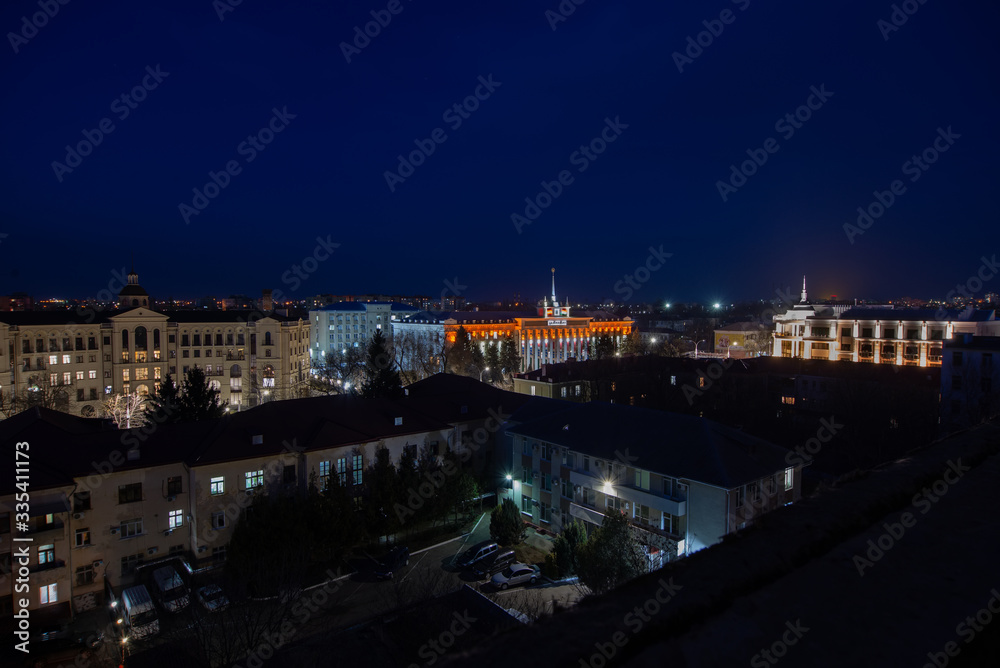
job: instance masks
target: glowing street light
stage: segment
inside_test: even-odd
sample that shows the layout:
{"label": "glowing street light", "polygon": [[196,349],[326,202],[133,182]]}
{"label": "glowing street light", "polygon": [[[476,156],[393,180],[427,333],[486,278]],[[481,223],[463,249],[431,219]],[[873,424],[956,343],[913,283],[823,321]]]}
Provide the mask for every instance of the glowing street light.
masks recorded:
{"label": "glowing street light", "polygon": [[483,382],[483,373],[490,370],[490,367],[486,366],[481,372],[480,377],[480,382]]}

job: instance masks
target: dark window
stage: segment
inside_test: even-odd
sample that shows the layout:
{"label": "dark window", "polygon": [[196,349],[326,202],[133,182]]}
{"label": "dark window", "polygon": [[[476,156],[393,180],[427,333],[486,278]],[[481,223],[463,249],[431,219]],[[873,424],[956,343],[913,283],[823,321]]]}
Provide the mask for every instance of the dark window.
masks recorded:
{"label": "dark window", "polygon": [[952,365],[956,367],[960,367],[963,363],[963,353],[959,351],[955,351],[957,352],[953,352],[952,361]]}
{"label": "dark window", "polygon": [[153,345],[154,349],[160,349],[160,331],[157,329],[153,329]]}
{"label": "dark window", "polygon": [[141,554],[134,555],[131,555],[121,558],[121,575],[130,575],[134,573],[138,566],[142,564],[143,559]]}
{"label": "dark window", "polygon": [[132,483],[134,484],[122,485],[119,486],[119,504],[129,503],[143,500],[142,499],[142,483]]}
{"label": "dark window", "polygon": [[952,390],[960,390],[962,387],[962,380],[961,376],[957,375],[952,375]]}
{"label": "dark window", "polygon": [[888,339],[895,339],[896,330],[894,328],[884,329],[883,338]]}
{"label": "dark window", "polygon": [[201,336],[199,333],[195,333],[194,335],[193,333],[193,345],[197,347],[202,345],[201,344]]}
{"label": "dark window", "polygon": [[136,350],[147,351],[147,337],[148,339],[147,331],[145,327],[140,326],[135,328],[134,337]]}
{"label": "dark window", "polygon": [[76,569],[76,585],[78,586],[91,585],[94,581],[94,572],[92,564],[87,564]]}
{"label": "dark window", "polygon": [[77,391],[77,401],[80,402],[85,401],[85,390],[82,388],[78,388]]}
{"label": "dark window", "polygon": [[943,340],[943,329],[934,329],[931,332],[930,340]]}
{"label": "dark window", "polygon": [[913,328],[907,329],[907,333],[906,338],[911,340],[915,340],[919,338],[918,329]]}
{"label": "dark window", "polygon": [[215,336],[215,344],[216,346],[220,346],[224,345],[223,342],[223,337],[221,333],[216,333]]}
{"label": "dark window", "polygon": [[88,510],[91,508],[91,498],[90,491],[84,491],[82,492],[78,492],[73,494],[74,505],[73,506],[74,512],[80,512]]}
{"label": "dark window", "polygon": [[168,337],[168,343],[173,344],[175,343],[175,334],[169,334]]}
{"label": "dark window", "polygon": [[81,337],[75,337],[75,349],[78,350],[82,350],[84,349],[83,338]]}
{"label": "dark window", "polygon": [[97,349],[96,338],[97,337],[91,336],[89,337],[88,338],[88,350],[95,350]]}
{"label": "dark window", "polygon": [[103,345],[106,346],[110,346],[111,344],[111,337],[109,336],[104,336],[103,339]]}
{"label": "dark window", "polygon": [[871,338],[872,336],[873,329],[869,327],[867,328],[862,328],[862,338]]}
{"label": "dark window", "polygon": [[167,496],[175,496],[182,493],[182,478],[179,476],[169,477],[167,481]]}
{"label": "dark window", "polygon": [[89,395],[89,399],[92,400],[97,400],[98,398],[97,389],[95,388],[90,388]]}
{"label": "dark window", "polygon": [[190,344],[189,334],[182,334],[181,339],[181,346],[189,346]]}

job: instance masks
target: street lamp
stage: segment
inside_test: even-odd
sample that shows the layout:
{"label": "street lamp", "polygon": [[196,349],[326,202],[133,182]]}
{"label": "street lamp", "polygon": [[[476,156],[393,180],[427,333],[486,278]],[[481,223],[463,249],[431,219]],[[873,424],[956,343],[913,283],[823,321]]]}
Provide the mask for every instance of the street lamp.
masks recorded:
{"label": "street lamp", "polygon": [[698,357],[698,345],[702,342],[706,342],[707,344],[707,340],[701,340],[696,343],[695,350],[695,359],[699,358]]}
{"label": "street lamp", "polygon": [[483,382],[483,373],[490,370],[490,367],[486,366],[481,372],[480,377],[480,382]]}

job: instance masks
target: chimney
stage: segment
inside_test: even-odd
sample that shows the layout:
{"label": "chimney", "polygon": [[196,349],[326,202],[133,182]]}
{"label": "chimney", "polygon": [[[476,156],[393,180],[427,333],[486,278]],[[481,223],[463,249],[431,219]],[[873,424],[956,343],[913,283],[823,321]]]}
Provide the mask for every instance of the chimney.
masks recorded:
{"label": "chimney", "polygon": [[262,293],[262,311],[267,312],[271,312],[273,309],[272,289],[264,289]]}

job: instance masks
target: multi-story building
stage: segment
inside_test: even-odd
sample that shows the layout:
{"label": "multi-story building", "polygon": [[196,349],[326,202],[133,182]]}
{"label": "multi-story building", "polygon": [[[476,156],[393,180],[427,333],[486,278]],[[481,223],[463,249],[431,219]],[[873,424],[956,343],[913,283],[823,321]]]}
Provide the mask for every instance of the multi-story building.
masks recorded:
{"label": "multi-story building", "polygon": [[[142,581],[152,567],[172,560],[196,570],[223,563],[235,523],[256,494],[304,491],[312,484],[324,490],[334,474],[351,493],[359,496],[378,448],[385,447],[396,465],[405,450],[423,456],[442,456],[449,449],[466,462],[490,462],[503,411],[521,404],[521,397],[469,380],[448,377],[413,386],[416,396],[394,400],[370,400],[352,396],[319,397],[276,402],[214,420],[152,425],[118,431],[105,420],[76,417],[37,407],[0,422],[0,452],[13,463],[18,443],[28,443],[31,501],[27,528],[19,526],[14,472],[0,480],[0,616],[11,616],[15,599],[27,598],[33,626],[65,618],[103,604],[106,594]],[[16,550],[27,544],[28,593],[15,590]],[[11,539],[27,535],[33,541],[19,544]]]}
{"label": "multi-story building", "polygon": [[606,512],[626,512],[654,564],[682,556],[719,542],[723,536],[750,525],[765,512],[800,499],[801,467],[786,464],[788,451],[744,433],[700,418],[600,402],[580,405],[561,402],[539,405],[536,401],[513,413],[508,429],[511,482],[506,492],[531,523],[558,533],[572,520],[582,520],[591,529],[601,525]]}
{"label": "multi-story building", "polygon": [[353,347],[364,347],[376,331],[382,331],[388,341],[392,338],[391,321],[416,313],[417,309],[409,305],[386,301],[363,302],[357,301],[342,301],[321,308],[308,311],[311,335],[309,353],[312,360],[324,360],[327,353]]}
{"label": "multi-story building", "polygon": [[203,369],[223,401],[237,409],[273,399],[298,396],[307,388],[309,365],[309,322],[303,317],[284,315],[278,312],[189,310],[158,312],[148,307],[149,297],[133,271],[119,296],[119,310],[31,311],[0,313],[0,386],[8,402],[28,391],[52,392],[58,398],[51,403],[62,410],[87,416],[98,414],[102,401],[109,395],[134,391],[144,395],[157,392],[163,378],[169,373],[178,384],[195,365]]}
{"label": "multi-story building", "polygon": [[1000,324],[994,310],[914,309],[900,309],[881,307],[838,308],[811,304],[808,299],[804,279],[801,300],[783,314],[774,316],[773,355],[783,357],[895,364],[901,366],[941,366],[943,342],[962,334],[983,336],[1000,334]]}
{"label": "multi-story building", "polygon": [[544,364],[561,362],[571,359],[588,359],[591,345],[601,336],[609,336],[617,348],[631,334],[633,322],[630,318],[619,319],[612,316],[607,319],[590,316],[572,316],[568,305],[561,305],[556,296],[553,268],[552,296],[539,302],[536,313],[467,311],[463,312],[421,312],[396,320],[392,324],[395,339],[424,354],[440,357],[444,347],[455,340],[459,328],[463,327],[473,342],[483,348],[491,341],[499,343],[505,339],[513,339],[517,345],[521,359],[521,371],[535,369]]}
{"label": "multi-story building", "polygon": [[946,431],[972,426],[1000,414],[1000,336],[981,337],[965,334],[945,343],[941,372],[941,427]]}

